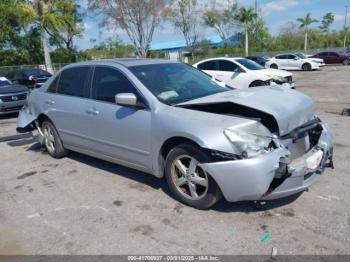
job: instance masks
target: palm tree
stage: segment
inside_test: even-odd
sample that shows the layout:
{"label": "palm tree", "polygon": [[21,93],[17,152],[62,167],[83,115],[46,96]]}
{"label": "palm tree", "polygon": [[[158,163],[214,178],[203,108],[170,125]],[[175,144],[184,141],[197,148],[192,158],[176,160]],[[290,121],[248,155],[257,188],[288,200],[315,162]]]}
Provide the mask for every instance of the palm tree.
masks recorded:
{"label": "palm tree", "polygon": [[308,39],[308,34],[309,26],[313,23],[315,23],[319,21],[315,19],[312,19],[310,13],[306,13],[308,14],[303,18],[298,18],[297,20],[300,24],[300,28],[304,29],[305,38],[304,39],[304,51],[308,50],[307,49]]}
{"label": "palm tree", "polygon": [[23,19],[23,23],[30,26],[33,22],[39,28],[41,35],[41,42],[44,54],[46,69],[48,72],[53,73],[53,69],[50,55],[48,45],[47,37],[47,33],[55,34],[66,24],[71,22],[68,16],[57,11],[60,6],[64,5],[71,4],[71,1],[67,0],[32,0],[20,5],[19,9],[22,13]]}
{"label": "palm tree", "polygon": [[244,28],[245,32],[245,55],[248,56],[249,54],[249,41],[248,37],[249,33],[249,30],[253,24],[253,23],[257,17],[257,14],[253,8],[251,8],[247,9],[243,7],[239,9],[237,14],[235,16],[235,20]]}

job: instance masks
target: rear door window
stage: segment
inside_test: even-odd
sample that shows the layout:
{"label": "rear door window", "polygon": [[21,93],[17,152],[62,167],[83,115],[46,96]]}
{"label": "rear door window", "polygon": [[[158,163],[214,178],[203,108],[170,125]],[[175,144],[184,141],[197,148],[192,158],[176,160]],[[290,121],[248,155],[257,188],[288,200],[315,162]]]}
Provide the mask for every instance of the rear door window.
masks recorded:
{"label": "rear door window", "polygon": [[216,62],[217,61],[214,60],[210,61],[204,62],[198,65],[197,68],[201,70],[207,70],[216,71],[217,69]]}
{"label": "rear door window", "polygon": [[239,66],[234,63],[226,60],[220,60],[218,61],[219,67],[219,71],[234,72],[238,67]]}
{"label": "rear door window", "polygon": [[334,57],[338,57],[338,54],[334,52],[329,52],[329,56]]}
{"label": "rear door window", "polygon": [[90,67],[75,67],[73,68],[67,69],[62,72],[57,86],[57,93],[60,94],[78,97],[84,97],[85,92],[85,88],[87,83],[90,70]]}
{"label": "rear door window", "polygon": [[274,58],[278,59],[288,59],[288,56],[286,55],[279,55]]}

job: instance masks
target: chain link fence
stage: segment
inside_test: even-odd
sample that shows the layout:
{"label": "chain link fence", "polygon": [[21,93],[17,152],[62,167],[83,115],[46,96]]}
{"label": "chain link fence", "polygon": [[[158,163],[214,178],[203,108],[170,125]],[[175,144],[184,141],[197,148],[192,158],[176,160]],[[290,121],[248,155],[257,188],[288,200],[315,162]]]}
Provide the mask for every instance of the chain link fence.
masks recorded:
{"label": "chain link fence", "polygon": [[[210,50],[209,54],[203,55],[196,55],[192,57],[187,57],[181,56],[178,60],[185,63],[192,64],[208,58],[227,56],[230,57],[240,57],[244,56],[244,50],[236,49],[240,51],[224,54],[217,54],[214,50]],[[15,71],[22,69],[38,69],[43,65],[19,65],[17,66],[4,66],[0,67],[0,75],[6,75],[10,72]],[[272,57],[278,54],[289,53],[296,53],[300,52],[304,53],[304,50],[291,50],[287,51],[277,51],[255,52],[251,53],[251,55],[265,55],[269,57]],[[310,55],[325,51],[333,51],[340,52],[344,51],[344,48],[333,48],[329,49],[311,49],[307,50],[307,54]],[[53,68],[54,72],[56,72],[70,63],[54,63]],[[162,57],[164,59],[170,59],[169,54]]]}
{"label": "chain link fence", "polygon": [[[4,75],[5,76],[11,72],[16,71],[23,69],[41,69],[42,66],[45,66],[43,65],[18,65],[16,66],[1,66],[0,69],[0,75]],[[56,72],[62,68],[67,65],[69,65],[69,63],[55,63],[57,64],[53,64],[53,68],[54,72]]]}

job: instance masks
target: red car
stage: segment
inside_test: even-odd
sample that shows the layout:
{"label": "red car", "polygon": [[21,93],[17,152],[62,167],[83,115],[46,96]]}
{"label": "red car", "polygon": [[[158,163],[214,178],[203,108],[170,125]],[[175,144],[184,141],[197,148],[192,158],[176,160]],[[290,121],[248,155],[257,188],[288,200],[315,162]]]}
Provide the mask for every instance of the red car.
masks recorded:
{"label": "red car", "polygon": [[319,58],[323,59],[326,64],[339,64],[341,63],[345,65],[349,65],[350,63],[350,56],[345,54],[334,52],[323,52],[316,54],[311,57],[315,58]]}

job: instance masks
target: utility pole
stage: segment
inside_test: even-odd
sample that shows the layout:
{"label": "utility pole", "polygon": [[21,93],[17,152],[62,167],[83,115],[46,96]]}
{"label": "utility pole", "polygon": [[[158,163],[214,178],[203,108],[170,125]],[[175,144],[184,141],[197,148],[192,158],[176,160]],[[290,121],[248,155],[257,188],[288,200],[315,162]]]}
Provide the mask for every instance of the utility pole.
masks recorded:
{"label": "utility pole", "polygon": [[[258,35],[257,28],[258,17],[256,17],[255,22],[255,38],[259,37],[258,36],[257,33]],[[258,13],[258,5],[257,0],[255,0],[255,12],[257,16]]]}
{"label": "utility pole", "polygon": [[347,34],[348,32],[347,23],[348,7],[349,6],[345,6],[345,15],[344,30],[344,48],[346,48],[347,40]]}

